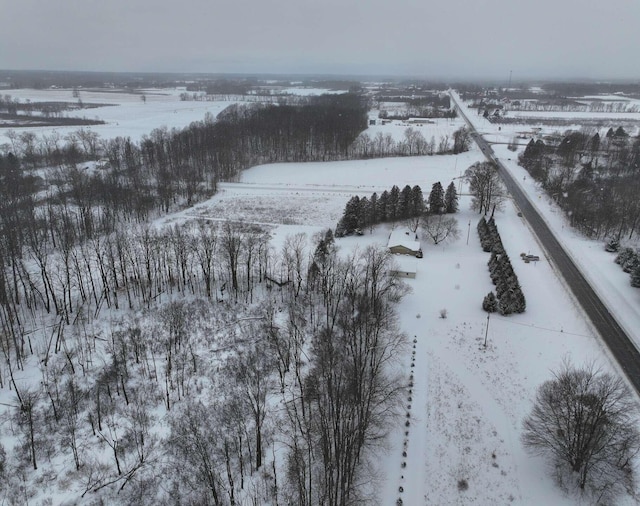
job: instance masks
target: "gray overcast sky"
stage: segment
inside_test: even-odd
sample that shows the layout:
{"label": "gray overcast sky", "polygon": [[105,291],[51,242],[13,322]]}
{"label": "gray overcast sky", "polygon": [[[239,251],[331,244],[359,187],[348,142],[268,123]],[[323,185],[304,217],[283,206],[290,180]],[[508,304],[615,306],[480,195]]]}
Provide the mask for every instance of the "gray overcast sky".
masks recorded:
{"label": "gray overcast sky", "polygon": [[507,78],[511,69],[514,79],[538,77],[640,78],[640,0],[445,0],[37,0],[0,0],[2,23],[0,31],[0,68],[11,69],[274,73],[390,74],[432,77]]}

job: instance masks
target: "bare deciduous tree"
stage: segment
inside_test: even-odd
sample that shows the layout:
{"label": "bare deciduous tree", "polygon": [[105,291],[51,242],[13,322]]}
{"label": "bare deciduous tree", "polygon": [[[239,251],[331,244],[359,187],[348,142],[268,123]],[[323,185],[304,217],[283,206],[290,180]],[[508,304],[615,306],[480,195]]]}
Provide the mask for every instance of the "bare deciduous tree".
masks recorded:
{"label": "bare deciduous tree", "polygon": [[473,196],[472,205],[472,209],[485,214],[489,213],[493,207],[500,208],[506,197],[504,189],[498,171],[494,164],[486,162],[477,162],[467,169],[465,176],[469,184],[469,188],[470,192]]}
{"label": "bare deciduous tree", "polygon": [[600,370],[592,364],[581,368],[575,368],[566,361],[558,373],[539,387],[532,413],[524,420],[523,445],[533,453],[552,458],[557,468],[571,472],[580,490],[593,492],[600,498],[606,497],[610,498],[623,490],[630,490],[634,487],[633,459],[640,449],[640,434],[636,426],[637,407],[629,390],[622,379]]}
{"label": "bare deciduous tree", "polygon": [[453,240],[459,237],[458,221],[453,217],[441,214],[427,214],[422,217],[421,222],[422,229],[425,236],[432,240],[435,245],[449,240]]}

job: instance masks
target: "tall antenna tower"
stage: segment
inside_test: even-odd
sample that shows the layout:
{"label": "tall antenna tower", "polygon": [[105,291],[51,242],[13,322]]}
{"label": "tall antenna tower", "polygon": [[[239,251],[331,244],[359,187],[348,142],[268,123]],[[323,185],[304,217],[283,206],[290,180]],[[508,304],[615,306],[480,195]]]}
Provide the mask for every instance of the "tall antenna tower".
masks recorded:
{"label": "tall antenna tower", "polygon": [[511,88],[512,76],[512,70],[510,70],[508,85],[509,90]]}

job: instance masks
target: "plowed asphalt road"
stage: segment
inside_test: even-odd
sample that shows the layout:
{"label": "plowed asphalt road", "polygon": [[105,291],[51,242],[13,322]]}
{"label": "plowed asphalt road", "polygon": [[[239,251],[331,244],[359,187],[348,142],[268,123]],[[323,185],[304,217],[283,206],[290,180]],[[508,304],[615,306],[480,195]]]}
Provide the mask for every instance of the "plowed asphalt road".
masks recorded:
{"label": "plowed asphalt road", "polygon": [[[476,130],[459,106],[458,112],[468,125],[472,137],[482,151],[485,157],[496,165],[506,187],[524,217],[546,251],[548,257],[553,263],[558,273],[564,278],[565,282],[620,366],[638,393],[640,393],[640,353],[626,333],[621,327],[576,266],[510,173],[495,155],[491,147]],[[452,100],[457,104],[455,98],[452,93]]]}

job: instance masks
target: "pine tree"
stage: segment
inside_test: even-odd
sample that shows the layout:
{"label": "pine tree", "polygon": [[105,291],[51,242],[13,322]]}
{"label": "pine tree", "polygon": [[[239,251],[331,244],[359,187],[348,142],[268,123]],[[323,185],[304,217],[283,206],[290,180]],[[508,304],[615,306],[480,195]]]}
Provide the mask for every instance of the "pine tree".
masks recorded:
{"label": "pine tree", "polygon": [[453,180],[449,185],[445,193],[444,199],[445,209],[445,213],[456,213],[458,210],[458,197],[455,185]]}
{"label": "pine tree", "polygon": [[397,219],[407,219],[410,215],[410,211],[412,207],[412,194],[411,187],[407,184],[402,190],[399,195],[398,199],[397,212]]}
{"label": "pine tree", "polygon": [[378,196],[375,191],[371,196],[369,202],[371,222],[372,226],[380,222],[378,214]]}
{"label": "pine tree", "polygon": [[386,213],[387,215],[387,220],[391,221],[395,221],[397,218],[400,190],[398,186],[394,185],[389,193],[389,198],[388,200]]}
{"label": "pine tree", "polygon": [[631,286],[636,287],[640,287],[640,264],[638,264],[633,270],[631,273],[631,278],[630,280]]}
{"label": "pine tree", "polygon": [[339,231],[344,235],[351,235],[359,226],[362,219],[361,202],[359,196],[354,196],[347,202],[343,216],[336,230],[336,235],[339,235]]}
{"label": "pine tree", "polygon": [[358,226],[357,228],[363,231],[369,226],[371,225],[370,204],[368,197],[363,197],[359,203],[359,213]]}
{"label": "pine tree", "polygon": [[411,212],[410,216],[415,217],[420,216],[424,213],[425,207],[425,203],[423,193],[419,185],[415,185],[411,190],[412,205]]}
{"label": "pine tree", "polygon": [[619,138],[623,138],[628,137],[628,135],[622,126],[619,126],[616,130],[614,136],[615,137]]}
{"label": "pine tree", "polygon": [[638,252],[634,251],[622,265],[623,271],[629,273],[633,272],[636,267],[640,264],[640,258]]}
{"label": "pine tree", "polygon": [[499,299],[499,311],[501,315],[508,315],[513,313],[515,304],[513,292],[510,290],[506,290],[500,295],[498,295]]}
{"label": "pine tree", "polygon": [[389,193],[386,189],[380,196],[377,202],[377,215],[380,222],[384,222],[390,219],[388,215],[387,216],[387,211],[389,207]]}
{"label": "pine tree", "polygon": [[429,212],[433,214],[441,214],[445,209],[444,194],[444,190],[440,182],[437,182],[432,185],[432,189],[428,199],[429,205]]}
{"label": "pine tree", "polygon": [[616,257],[614,261],[616,263],[622,266],[623,265],[632,257],[636,254],[635,253],[633,249],[628,247],[623,248]]}
{"label": "pine tree", "polygon": [[484,299],[482,305],[483,310],[489,313],[497,312],[498,308],[498,301],[495,296],[494,292],[490,292]]}

